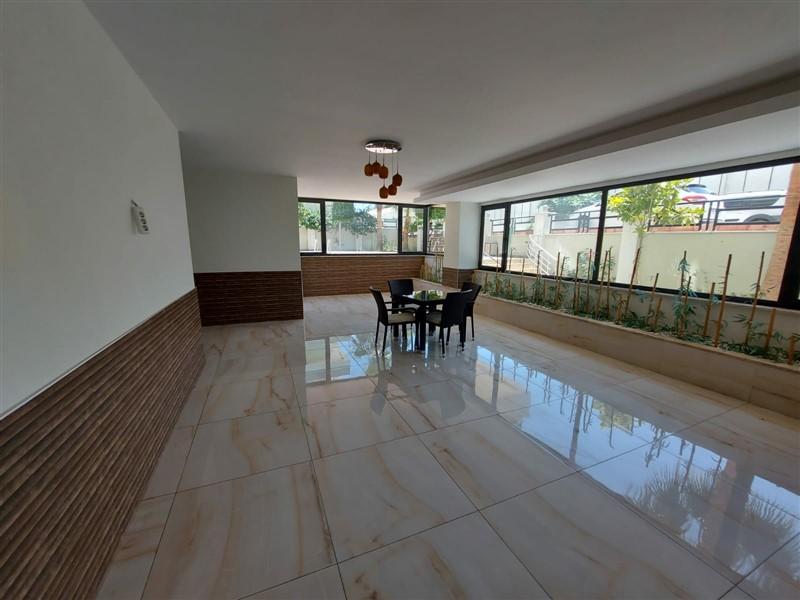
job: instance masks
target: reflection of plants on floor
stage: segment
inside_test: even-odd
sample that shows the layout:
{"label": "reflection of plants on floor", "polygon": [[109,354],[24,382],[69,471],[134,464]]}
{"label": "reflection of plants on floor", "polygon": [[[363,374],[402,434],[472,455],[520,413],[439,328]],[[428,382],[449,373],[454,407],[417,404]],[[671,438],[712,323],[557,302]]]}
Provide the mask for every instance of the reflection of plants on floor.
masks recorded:
{"label": "reflection of plants on floor", "polygon": [[[671,530],[682,531],[691,523],[696,523],[699,537],[715,538],[720,533],[714,528],[713,521],[708,519],[709,507],[709,498],[713,498],[723,490],[728,490],[731,484],[721,476],[725,474],[743,489],[750,489],[755,474],[744,469],[728,473],[731,461],[712,472],[698,469],[690,463],[685,464],[675,460],[674,465],[650,467],[648,479],[631,494],[630,499],[645,514],[662,515]],[[793,518],[779,508],[751,493],[739,508],[743,520],[776,539],[783,539],[792,535],[794,526]],[[731,561],[735,564],[745,564],[751,557],[739,545],[731,544]]]}
{"label": "reflection of plants on floor", "polygon": [[[772,309],[768,324],[754,319],[761,298],[766,292],[761,285],[761,265],[753,290],[753,302],[749,315],[735,314],[731,320],[746,329],[745,341],[726,339],[729,322],[725,317],[728,278],[733,257],[729,254],[720,282],[721,294],[716,294],[717,282],[712,282],[708,297],[701,303],[693,284],[695,278],[685,252],[676,267],[680,275],[680,287],[675,293],[668,295],[657,291],[658,273],[654,276],[651,287],[646,290],[634,288],[638,267],[639,256],[637,252],[629,282],[623,287],[611,285],[612,254],[609,248],[595,264],[590,251],[580,252],[574,261],[578,268],[570,269],[571,258],[557,255],[555,276],[532,275],[527,277],[502,273],[477,271],[474,276],[490,296],[543,307],[595,320],[610,322],[629,328],[656,333],[707,346],[715,347],[777,362],[797,364],[800,333],[786,335],[774,329],[776,309]],[[598,273],[597,281],[592,282],[592,274]]]}

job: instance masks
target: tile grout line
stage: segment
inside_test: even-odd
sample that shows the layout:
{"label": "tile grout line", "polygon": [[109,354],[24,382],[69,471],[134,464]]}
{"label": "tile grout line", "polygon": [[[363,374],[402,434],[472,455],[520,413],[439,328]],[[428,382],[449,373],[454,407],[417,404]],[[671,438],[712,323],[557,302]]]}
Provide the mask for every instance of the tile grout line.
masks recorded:
{"label": "tile grout line", "polygon": [[[473,507],[477,513],[497,536],[503,544],[516,559],[519,563],[548,597],[552,600],[552,595],[548,593],[544,587],[527,566],[519,557],[488,521],[482,511],[464,490],[462,487],[442,464],[436,456],[422,439],[418,441],[423,445],[430,455],[436,462],[447,477],[453,482],[463,495]],[[441,524],[442,525],[453,522],[456,518]],[[416,436],[420,438],[421,433]],[[461,515],[463,517],[468,515]]]}

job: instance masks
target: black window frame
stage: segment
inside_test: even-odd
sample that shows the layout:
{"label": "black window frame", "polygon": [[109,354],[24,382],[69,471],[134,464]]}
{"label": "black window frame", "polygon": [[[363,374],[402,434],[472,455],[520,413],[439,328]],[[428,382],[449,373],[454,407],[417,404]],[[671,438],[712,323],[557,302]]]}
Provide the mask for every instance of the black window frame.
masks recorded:
{"label": "black window frame", "polygon": [[[428,211],[432,205],[423,205],[404,203],[378,202],[367,200],[351,200],[331,198],[298,197],[298,203],[317,204],[320,208],[321,236],[321,251],[300,251],[300,256],[390,256],[394,255],[415,256],[427,256]],[[329,253],[327,248],[326,207],[326,202],[335,202],[357,204],[369,204],[395,207],[397,211],[397,251],[393,252],[341,252]],[[402,232],[403,208],[410,208],[423,209],[423,249],[419,251],[402,251]]]}
{"label": "black window frame", "polygon": [[[486,211],[504,208],[505,218],[501,267],[498,272],[519,275],[520,271],[507,270],[507,259],[509,240],[508,232],[512,205],[528,202],[566,197],[584,193],[601,193],[601,202],[599,220],[595,246],[594,267],[590,283],[598,284],[608,197],[609,191],[623,187],[629,187],[679,179],[718,175],[744,170],[778,166],[800,162],[800,154],[788,157],[758,162],[744,162],[734,165],[719,168],[675,173],[667,176],[651,177],[643,179],[623,179],[598,187],[580,188],[561,193],[544,193],[516,200],[481,205],[480,228],[478,244],[478,270],[494,272],[498,269],[483,265],[484,216]],[[777,300],[760,299],[758,305],[793,310],[800,310],[800,214],[795,222]],[[753,303],[752,297],[727,295],[726,301],[745,304]],[[658,287],[656,292],[675,295],[678,289]],[[610,282],[611,287],[626,289],[629,284]],[[633,285],[633,289],[650,291],[653,286]],[[703,292],[697,292],[695,297],[707,299],[710,294]],[[539,275],[543,278],[556,279],[553,275]],[[522,275],[532,275],[528,271]]]}

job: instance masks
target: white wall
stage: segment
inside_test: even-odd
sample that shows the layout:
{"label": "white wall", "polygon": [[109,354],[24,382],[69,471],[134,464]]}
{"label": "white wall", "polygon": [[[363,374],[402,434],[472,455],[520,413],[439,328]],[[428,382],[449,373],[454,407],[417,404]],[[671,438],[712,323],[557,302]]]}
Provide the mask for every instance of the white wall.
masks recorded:
{"label": "white wall", "polygon": [[194,272],[300,271],[297,194],[297,179],[293,177],[202,168],[187,168],[184,173]]}
{"label": "white wall", "polygon": [[[177,130],[82,3],[68,2],[4,3],[0,45],[3,93],[0,139],[2,158],[0,181],[0,407],[4,414],[191,289],[193,285]],[[132,197],[147,210],[153,232],[148,236],[133,233],[130,204]]]}

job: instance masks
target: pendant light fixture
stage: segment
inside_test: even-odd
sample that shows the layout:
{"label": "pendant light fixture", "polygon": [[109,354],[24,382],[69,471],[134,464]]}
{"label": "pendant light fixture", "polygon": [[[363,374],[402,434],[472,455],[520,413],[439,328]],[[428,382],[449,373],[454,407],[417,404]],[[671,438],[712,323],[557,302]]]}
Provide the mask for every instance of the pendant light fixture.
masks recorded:
{"label": "pendant light fixture", "polygon": [[[364,172],[365,176],[371,176],[376,175],[383,180],[383,184],[379,190],[380,199],[384,199],[397,194],[397,189],[402,183],[403,179],[399,172],[399,156],[396,164],[393,156],[402,150],[400,143],[392,140],[371,140],[364,145],[368,153],[368,161],[364,168]],[[391,154],[391,170],[385,163],[385,155]],[[375,156],[374,162],[369,162],[372,158],[372,152]],[[387,187],[387,180],[391,176],[390,184]],[[381,156],[381,162],[377,161],[379,153]]]}

